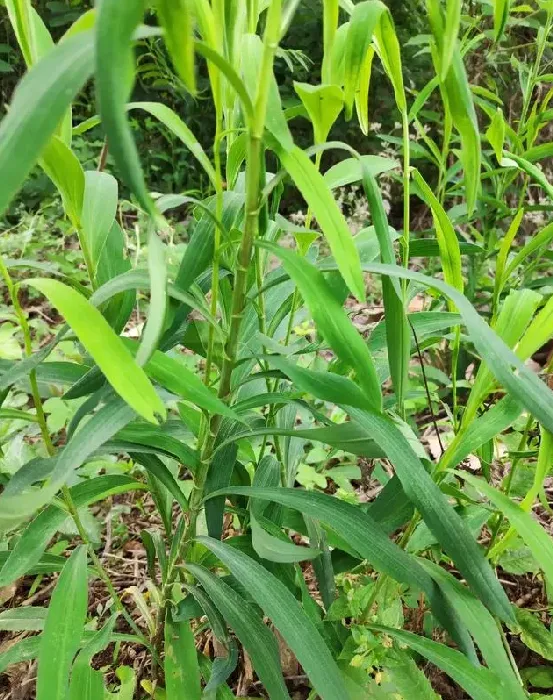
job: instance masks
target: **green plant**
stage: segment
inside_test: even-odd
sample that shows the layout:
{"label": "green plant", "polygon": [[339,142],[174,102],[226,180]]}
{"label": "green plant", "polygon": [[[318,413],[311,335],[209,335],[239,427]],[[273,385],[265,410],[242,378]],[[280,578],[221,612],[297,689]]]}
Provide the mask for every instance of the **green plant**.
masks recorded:
{"label": "green plant", "polygon": [[[78,236],[87,283],[76,276],[16,278],[13,270],[27,263],[3,257],[0,269],[23,341],[25,358],[1,362],[2,416],[20,427],[20,435],[41,435],[41,450],[6,478],[0,500],[0,529],[5,539],[0,587],[25,575],[61,572],[49,608],[19,607],[0,613],[0,629],[43,631],[0,655],[0,668],[20,659],[38,658],[37,698],[106,697],[104,676],[91,661],[112,642],[142,645],[152,669],[146,678],[114,660],[120,690],[107,697],[234,698],[230,680],[239,660],[236,636],[269,697],[288,697],[278,647],[289,647],[306,673],[309,694],[327,698],[435,696],[417,661],[421,657],[439,667],[473,698],[528,697],[504,628],[533,639],[543,638],[509,601],[491,565],[520,539],[549,586],[553,575],[551,538],[528,513],[552,464],[553,403],[550,388],[524,363],[553,336],[552,300],[527,288],[508,290],[511,273],[548,240],[548,226],[508,262],[516,225],[499,246],[489,325],[463,292],[476,274],[474,261],[464,270],[464,255],[481,265],[496,253],[489,234],[483,247],[462,241],[444,207],[448,196],[463,196],[466,229],[473,232],[482,204],[481,143],[474,100],[463,62],[460,2],[427,3],[435,77],[410,108],[404,86],[400,47],[389,10],[378,0],[357,3],[324,0],[322,84],[295,84],[301,107],[283,110],[273,65],[298,1],[155,0],[158,27],[143,25],[146,2],[106,0],[77,20],[55,46],[28,0],[5,0],[28,69],[0,126],[0,208],[3,212],[37,162],[57,188],[70,226]],[[212,162],[180,116],[162,103],[131,102],[135,41],[163,34],[176,74],[191,96],[196,93],[196,62],[206,65],[216,119]],[[87,527],[87,507],[127,492],[150,495],[162,525],[141,531],[149,577],[146,589],[117,590]],[[129,121],[130,110],[147,112],[180,140],[205,173],[213,193],[202,201],[180,194],[153,197],[146,184]],[[368,88],[373,61],[378,59],[391,84],[402,130],[402,161],[360,154],[349,144],[326,140],[342,110],[368,133]],[[138,216],[136,249],[147,244],[147,270],[130,262],[117,181],[104,167],[86,173],[72,148],[71,102],[93,75],[99,115],[74,129],[80,134],[101,122],[108,151],[131,194]],[[503,133],[516,141],[534,127],[542,106],[526,88],[518,136],[497,117],[487,136],[500,159],[498,203],[505,197],[517,167],[546,191],[551,187],[526,152],[503,154]],[[21,291],[42,294],[64,320],[51,340],[36,351]],[[416,411],[439,400],[446,408],[449,443],[430,461],[417,432]],[[366,281],[380,280],[385,319],[365,339],[343,308],[348,297],[366,301]],[[380,466],[381,492],[367,510],[351,493],[352,455],[391,464],[392,477]],[[372,223],[353,238],[332,190],[361,182]],[[165,210],[186,205],[193,211],[193,234],[175,272],[168,263],[175,250]],[[486,464],[511,425],[520,442],[504,487],[494,487]],[[402,234],[390,228],[376,176],[401,169]],[[290,180],[310,207],[304,226],[292,226],[278,214],[286,181]],[[441,149],[418,119],[433,87],[439,87],[444,109]],[[412,164],[411,130],[420,132],[439,176],[436,194]],[[418,194],[432,212],[435,239],[412,237],[411,192]],[[67,559],[45,549],[70,516],[82,543]],[[100,578],[112,603],[87,626],[87,576]],[[536,472],[520,506],[510,498],[519,462],[529,465],[538,452]],[[305,151],[295,145],[288,121],[306,114],[313,125],[313,146]],[[411,270],[409,260],[418,255],[439,257],[444,280]],[[305,452],[314,443],[329,446],[340,463],[310,472],[307,465],[324,461]],[[142,292],[149,298],[138,338],[123,334]],[[538,80],[551,22],[548,8],[529,82]],[[424,367],[424,351],[447,354],[450,375]],[[470,385],[457,375],[463,351],[480,362]],[[207,630],[218,643],[213,661],[197,651],[195,638]],[[53,385],[64,401],[48,424],[44,399]],[[348,156],[323,174],[321,153],[333,149]],[[474,453],[481,457],[484,479],[459,468]],[[509,8],[496,5],[495,40],[508,24]],[[409,302],[421,291],[431,302],[430,311],[412,313]],[[486,554],[477,541],[485,523],[492,531]],[[335,497],[324,490],[327,477],[343,488]],[[303,334],[297,324],[313,320],[313,333]],[[540,425],[540,445],[531,442],[535,424]],[[312,568],[314,588],[306,584],[306,567]],[[226,514],[236,535],[225,533]],[[111,455],[127,457],[116,467]]]}

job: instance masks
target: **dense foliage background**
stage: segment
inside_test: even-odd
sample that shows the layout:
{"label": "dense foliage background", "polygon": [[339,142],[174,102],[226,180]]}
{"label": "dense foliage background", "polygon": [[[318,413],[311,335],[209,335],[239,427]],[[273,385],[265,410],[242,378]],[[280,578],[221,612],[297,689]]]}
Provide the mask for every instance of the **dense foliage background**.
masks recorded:
{"label": "dense foliage background", "polygon": [[0,700],[225,699],[236,697],[447,699],[545,698],[553,693],[552,579],[553,339],[553,137],[553,2],[345,0],[140,0],[0,1],[0,274]]}

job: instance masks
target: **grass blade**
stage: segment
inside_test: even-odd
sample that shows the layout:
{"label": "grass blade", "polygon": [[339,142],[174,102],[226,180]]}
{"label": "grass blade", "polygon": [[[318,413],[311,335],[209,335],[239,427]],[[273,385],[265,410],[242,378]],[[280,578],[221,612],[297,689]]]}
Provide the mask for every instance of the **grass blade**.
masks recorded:
{"label": "grass blade", "polygon": [[74,656],[79,646],[86,620],[88,596],[87,591],[87,561],[86,548],[82,546],[75,550],[62,571],[51,599],[43,633],[41,639],[38,661],[37,688],[36,694],[37,700],[67,700],[69,676]]}
{"label": "grass blade", "polygon": [[416,559],[390,540],[378,524],[367,514],[361,512],[356,506],[322,493],[286,488],[264,488],[230,487],[217,493],[235,493],[282,504],[320,521],[333,530],[351,547],[370,562],[377,570],[385,573],[401,583],[405,583],[425,592],[429,599],[436,617],[457,641],[469,650],[471,645],[462,627],[451,614],[441,593],[430,577],[419,565]]}
{"label": "grass blade", "polygon": [[188,564],[187,568],[198,580],[230,626],[234,631],[251,658],[255,669],[271,698],[275,700],[288,700],[289,696],[282,675],[278,646],[275,638],[250,604],[246,601],[232,588],[206,569],[197,565]]}
{"label": "grass blade", "polygon": [[165,623],[165,675],[167,700],[200,700],[202,696],[200,672],[195,644],[194,634],[188,621],[180,622],[172,621],[170,613]]}
{"label": "grass blade", "polygon": [[136,412],[150,422],[157,423],[156,414],[165,417],[165,408],[143,370],[138,366],[121,340],[114,332],[101,314],[83,296],[73,289],[56,280],[48,279],[31,279],[26,282],[45,295],[53,305],[59,310],[97,364],[114,389]]}
{"label": "grass blade", "polygon": [[318,631],[290,591],[264,568],[241,552],[221,542],[205,537],[198,537],[199,541],[215,554],[248,591],[273,622],[298,659],[319,694],[323,700],[343,700],[348,694],[340,671]]}
{"label": "grass blade", "polygon": [[543,571],[550,585],[553,581],[553,542],[548,534],[534,518],[520,506],[513,502],[509,497],[480,479],[464,472],[455,472],[457,476],[467,481],[490,500],[490,502],[508,518],[513,526],[530,550]]}
{"label": "grass blade", "polygon": [[155,219],[160,217],[146,187],[138,153],[126,115],[126,104],[131,91],[134,74],[133,34],[143,18],[145,6],[144,0],[127,0],[122,3],[117,0],[104,0],[98,9],[95,37],[96,49],[96,65],[95,72],[98,109],[109,144],[110,151],[125,182],[137,198],[140,206]]}
{"label": "grass blade", "polygon": [[92,32],[85,32],[68,39],[57,46],[32,68],[16,89],[9,111],[0,124],[0,170],[3,174],[0,189],[0,214],[2,214],[51,139],[71,102],[90,76],[93,69],[94,46]]}
{"label": "grass blade", "polygon": [[392,420],[384,416],[354,409],[346,408],[352,417],[381,447],[385,451],[402,483],[404,491],[420,512],[429,528],[448,554],[453,559],[472,589],[494,615],[505,621],[512,621],[512,612],[507,597],[467,526],[458,514],[448,503],[446,498],[426,470],[402,433]]}
{"label": "grass blade", "polygon": [[320,272],[304,259],[293,252],[268,242],[264,241],[258,244],[271,251],[280,258],[286,271],[295,282],[309,307],[319,331],[341,360],[354,370],[361,386],[373,408],[381,411],[382,401],[380,386],[373,361],[365,343],[350,321]]}
{"label": "grass blade", "polygon": [[477,668],[459,652],[444,645],[408,632],[378,625],[370,624],[370,628],[390,636],[405,644],[444,671],[463,688],[467,691],[473,700],[499,700],[498,690],[501,686],[499,678],[489,670],[481,666]]}
{"label": "grass blade", "polygon": [[295,147],[290,150],[279,150],[278,154],[283,166],[288,172],[315,216],[328,242],[339,269],[346,283],[353,294],[360,300],[365,300],[365,289],[360,267],[359,254],[355,245],[347,224],[336,203],[323,177],[309,158],[301,149]]}

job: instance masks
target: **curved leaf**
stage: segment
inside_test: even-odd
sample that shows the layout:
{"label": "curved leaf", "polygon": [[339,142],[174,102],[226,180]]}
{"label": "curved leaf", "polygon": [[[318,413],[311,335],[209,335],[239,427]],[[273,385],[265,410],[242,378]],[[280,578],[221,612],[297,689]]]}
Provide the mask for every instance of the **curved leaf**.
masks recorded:
{"label": "curved leaf", "polygon": [[273,622],[298,659],[319,694],[323,700],[343,700],[348,694],[340,671],[318,631],[290,591],[263,567],[238,550],[223,543],[206,537],[198,537],[198,541],[214,553],[230,570],[234,577],[238,579]]}
{"label": "curved leaf", "polygon": [[25,282],[48,297],[49,301],[59,310],[104,374],[106,378],[117,392],[137,413],[153,423],[157,423],[156,414],[165,417],[166,413],[164,406],[144,372],[136,363],[121,340],[114,332],[99,311],[78,292],[56,280],[48,279],[32,279]]}

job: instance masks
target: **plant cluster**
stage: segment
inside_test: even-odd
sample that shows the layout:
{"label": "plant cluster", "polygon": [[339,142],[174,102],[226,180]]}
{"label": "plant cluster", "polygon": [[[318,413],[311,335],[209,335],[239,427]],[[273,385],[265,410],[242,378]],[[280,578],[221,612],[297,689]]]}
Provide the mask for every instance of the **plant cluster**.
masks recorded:
{"label": "plant cluster", "polygon": [[[553,394],[550,388],[553,301],[549,276],[553,225],[545,222],[553,192],[544,164],[553,149],[543,138],[551,118],[548,61],[553,2],[513,7],[505,0],[464,13],[461,0],[427,0],[428,33],[402,47],[389,8],[379,0],[322,0],[321,83],[294,82],[295,102],[283,104],[275,75],[275,60],[303,61],[302,54],[281,45],[302,3],[298,0],[104,0],[75,19],[56,44],[30,0],[4,0],[27,69],[0,124],[0,212],[4,212],[37,164],[57,189],[65,218],[59,233],[79,239],[73,265],[41,260],[30,239],[7,237],[0,265],[9,312],[1,331],[0,591],[9,591],[0,630],[26,634],[0,652],[0,668],[37,659],[37,700],[128,698],[223,700],[243,695],[236,678],[250,665],[250,690],[274,698],[434,698],[439,689],[431,669],[436,667],[472,699],[527,698],[553,682],[547,666],[520,667],[511,647],[515,638],[544,659],[553,659],[553,637],[540,618],[508,597],[501,573],[532,573],[547,617],[553,572],[553,541],[534,512],[550,514],[546,485],[553,462]],[[136,42],[162,41],[187,101],[198,96],[199,71],[208,79],[214,129],[211,159],[183,117],[165,103],[131,99],[137,75]],[[149,191],[130,120],[137,112],[155,121],[178,141],[209,184],[205,198]],[[142,585],[118,586],[107,564],[94,507],[110,521],[110,539],[127,537],[120,515],[129,502],[154,514],[140,533],[148,573]],[[379,133],[387,152],[363,155],[349,143],[329,139],[337,119],[355,120],[363,136],[371,134],[369,91],[373,63],[385,73],[397,118],[396,134]],[[507,106],[499,80],[477,76],[479,55],[485,45],[490,65],[501,62],[502,42],[531,35],[530,60],[510,56],[522,87]],[[402,58],[413,46],[433,63],[433,76],[419,91],[405,85]],[[72,141],[99,127],[104,137],[98,167],[86,170]],[[75,125],[72,105],[92,78],[98,114]],[[24,579],[32,598],[50,575],[53,583],[48,607],[17,603],[16,586]],[[308,206],[305,216],[283,217],[283,196],[292,185]],[[176,242],[169,212],[188,211],[188,244]],[[290,125],[307,118],[314,142],[305,150],[296,145]],[[121,660],[129,645],[144,655],[140,670]],[[99,583],[108,598],[89,607],[89,593]],[[291,653],[297,673],[283,672],[283,658]],[[111,167],[133,196],[124,201]],[[31,304],[47,309],[41,322],[28,310]],[[374,325],[368,316],[375,305],[382,307]],[[332,152],[335,164],[326,169],[324,155]],[[211,654],[196,648],[209,638]]]}

